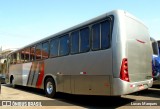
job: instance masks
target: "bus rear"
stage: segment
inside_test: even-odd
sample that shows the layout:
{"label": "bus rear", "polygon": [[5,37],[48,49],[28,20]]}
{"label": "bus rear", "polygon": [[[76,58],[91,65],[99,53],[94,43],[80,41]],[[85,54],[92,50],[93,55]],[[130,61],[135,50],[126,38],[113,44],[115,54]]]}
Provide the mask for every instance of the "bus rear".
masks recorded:
{"label": "bus rear", "polygon": [[152,55],[150,39],[149,33],[147,28],[133,16],[125,12],[124,13],[121,17],[123,23],[118,27],[122,29],[121,30],[123,34],[120,34],[120,42],[122,51],[120,52],[121,56],[119,60],[120,61],[119,68],[119,79],[114,79],[114,92],[113,90],[114,95],[119,95],[126,94],[142,90],[147,89],[152,86],[153,82],[152,75]]}

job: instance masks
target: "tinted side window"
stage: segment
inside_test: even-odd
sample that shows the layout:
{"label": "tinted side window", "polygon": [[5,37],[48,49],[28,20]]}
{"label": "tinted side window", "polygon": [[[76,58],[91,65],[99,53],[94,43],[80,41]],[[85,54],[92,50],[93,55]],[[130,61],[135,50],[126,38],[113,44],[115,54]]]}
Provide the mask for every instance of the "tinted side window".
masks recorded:
{"label": "tinted side window", "polygon": [[25,51],[23,49],[21,52],[21,62],[23,63],[25,59]]}
{"label": "tinted side window", "polygon": [[26,48],[28,49],[25,49],[25,62],[31,61],[30,60],[30,48]]}
{"label": "tinted side window", "polygon": [[13,64],[16,64],[17,62],[17,54],[15,52],[13,55]]}
{"label": "tinted side window", "polygon": [[76,32],[71,33],[71,52],[72,54],[80,52],[79,51],[79,31],[74,31]]}
{"label": "tinted side window", "polygon": [[85,29],[81,29],[80,32],[80,52],[87,52],[89,49],[89,28],[83,28]]}
{"label": "tinted side window", "polygon": [[100,24],[95,24],[92,28],[92,48],[93,50],[97,50],[100,49]]}
{"label": "tinted side window", "polygon": [[60,38],[60,44],[59,55],[61,56],[69,54],[69,35],[66,35]]}
{"label": "tinted side window", "polygon": [[105,49],[109,48],[110,44],[110,23],[107,21],[105,21],[101,23],[101,49]]}
{"label": "tinted side window", "polygon": [[38,60],[42,58],[42,44],[40,44],[36,46],[36,60]]}
{"label": "tinted side window", "polygon": [[93,50],[106,49],[110,47],[110,22],[106,20],[107,21],[104,21],[100,23],[96,24],[92,26],[92,48]]}
{"label": "tinted side window", "polygon": [[17,60],[16,58],[17,62],[15,63],[21,63],[21,59],[20,55],[21,57],[20,52],[15,53],[17,54]]}
{"label": "tinted side window", "polygon": [[35,60],[35,47],[31,47],[30,52],[30,60],[33,61]]}
{"label": "tinted side window", "polygon": [[11,64],[13,64],[13,54],[11,54]]}
{"label": "tinted side window", "polygon": [[52,39],[50,43],[50,57],[54,57],[58,56],[58,52],[59,44],[59,39]]}
{"label": "tinted side window", "polygon": [[48,58],[49,54],[49,42],[46,42],[42,44],[42,58]]}
{"label": "tinted side window", "polygon": [[7,60],[8,64],[11,64],[11,55],[8,55]]}

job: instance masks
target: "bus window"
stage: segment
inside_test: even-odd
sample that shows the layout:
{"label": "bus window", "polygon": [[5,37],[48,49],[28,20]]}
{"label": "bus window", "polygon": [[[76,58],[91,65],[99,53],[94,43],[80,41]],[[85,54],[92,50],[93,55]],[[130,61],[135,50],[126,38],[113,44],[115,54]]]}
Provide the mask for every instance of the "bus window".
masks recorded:
{"label": "bus window", "polygon": [[101,49],[105,49],[109,48],[110,44],[110,23],[107,21],[105,21],[101,23]]}
{"label": "bus window", "polygon": [[37,45],[35,51],[36,49],[36,60],[38,60],[42,58],[42,44],[39,44]]}
{"label": "bus window", "polygon": [[13,64],[13,54],[11,54],[10,57],[10,64]]}
{"label": "bus window", "polygon": [[50,43],[50,57],[54,57],[58,56],[58,52],[59,44],[59,39],[52,39]]}
{"label": "bus window", "polygon": [[88,27],[81,30],[80,31],[80,52],[87,52],[89,49],[89,28]]}
{"label": "bus window", "polygon": [[7,60],[8,65],[11,64],[11,55],[8,55]]}
{"label": "bus window", "polygon": [[31,47],[30,50],[30,61],[34,61],[35,59],[35,47]]}
{"label": "bus window", "polygon": [[28,49],[25,49],[25,62],[31,61],[30,60],[30,48],[26,48]]}
{"label": "bus window", "polygon": [[49,42],[48,41],[42,44],[42,57],[43,59],[48,58],[49,54]]}
{"label": "bus window", "polygon": [[110,24],[107,20],[105,21],[104,21],[100,23],[93,25],[92,30],[92,49],[94,50],[105,49],[109,48],[110,44]]}
{"label": "bus window", "polygon": [[16,64],[17,62],[17,54],[15,52],[13,55],[13,64]]}
{"label": "bus window", "polygon": [[19,51],[18,53],[17,51],[17,60],[16,58],[17,62],[17,63],[21,63],[20,56],[21,56]]}
{"label": "bus window", "polygon": [[23,49],[21,52],[21,62],[23,63],[25,59],[25,53]]}
{"label": "bus window", "polygon": [[76,32],[71,33],[71,54],[78,53],[79,51],[79,31],[74,31]]}
{"label": "bus window", "polygon": [[100,48],[100,24],[95,24],[94,26],[93,24],[92,31],[92,49],[95,50],[99,50]]}
{"label": "bus window", "polygon": [[59,52],[60,56],[63,56],[69,54],[69,35],[66,35],[60,38],[60,47]]}

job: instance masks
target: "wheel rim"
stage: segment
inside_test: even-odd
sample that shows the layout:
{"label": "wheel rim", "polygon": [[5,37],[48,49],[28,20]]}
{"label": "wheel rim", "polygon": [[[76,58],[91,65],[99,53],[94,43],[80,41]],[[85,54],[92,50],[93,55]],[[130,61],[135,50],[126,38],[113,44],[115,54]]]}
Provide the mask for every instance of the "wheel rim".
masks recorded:
{"label": "wheel rim", "polygon": [[50,95],[53,91],[53,84],[50,82],[48,82],[46,87],[48,95],[49,93]]}

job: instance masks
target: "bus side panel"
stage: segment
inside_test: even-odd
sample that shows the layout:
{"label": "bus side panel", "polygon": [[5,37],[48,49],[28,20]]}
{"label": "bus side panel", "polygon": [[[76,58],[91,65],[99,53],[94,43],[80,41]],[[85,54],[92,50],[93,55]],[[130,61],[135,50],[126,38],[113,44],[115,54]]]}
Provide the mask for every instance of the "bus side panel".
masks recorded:
{"label": "bus side panel", "polygon": [[37,62],[33,62],[30,69],[28,77],[27,85],[29,86],[33,86],[32,83],[33,85],[33,81],[34,79],[35,73],[38,73],[36,69],[37,69],[38,65],[38,63]]}
{"label": "bus side panel", "polygon": [[49,75],[50,74],[54,75],[56,78],[57,87],[57,91],[62,92],[77,94],[81,94],[103,95],[110,95],[110,86],[111,88],[110,81],[110,77],[112,77],[112,51],[111,49],[107,49],[107,50],[96,51],[85,53],[67,56],[48,59],[45,62],[45,75]]}
{"label": "bus side panel", "polygon": [[39,88],[43,88],[43,84],[44,74],[44,65],[45,67],[44,61],[37,61],[35,62],[30,63],[26,64],[25,65],[26,69],[22,69],[25,70],[22,72],[26,73],[22,76],[26,76],[23,78],[26,79],[27,83],[27,86]]}
{"label": "bus side panel", "polygon": [[111,88],[112,84],[111,83],[111,78],[114,76],[110,76],[106,75],[108,76],[92,76],[92,80],[91,81],[92,85],[91,94],[94,95],[111,95]]}
{"label": "bus side panel", "polygon": [[9,71],[11,76],[12,75],[13,75],[15,84],[18,85],[22,85],[22,64],[18,64],[14,65],[10,65]]}
{"label": "bus side panel", "polygon": [[23,82],[23,86],[27,86],[27,82],[28,80],[29,74],[31,67],[32,63],[25,63],[21,66],[23,66],[22,70],[23,68],[22,74]]}
{"label": "bus side panel", "polygon": [[91,93],[90,94],[91,90],[91,77],[93,76],[87,75],[79,75],[75,76],[75,75],[71,77],[73,78],[71,78],[74,82],[74,87],[73,85],[74,89],[74,94],[81,94],[90,95]]}
{"label": "bus side panel", "polygon": [[70,69],[72,69],[72,66],[69,60],[68,61],[68,56],[63,56],[65,57],[60,57],[48,59],[45,62],[45,70],[44,68],[45,75],[53,75],[55,78],[55,82],[57,87],[56,88],[57,91],[62,92],[71,93],[71,87],[70,89],[71,85],[70,87],[71,84]]}
{"label": "bus side panel", "polygon": [[72,78],[73,81],[74,79],[74,94],[92,95],[110,95],[111,93],[111,89],[110,78],[113,76],[105,75],[100,76],[98,75],[81,75],[79,76],[71,76]]}
{"label": "bus side panel", "polygon": [[33,78],[32,83],[32,87],[36,87],[37,81],[38,81],[38,77],[40,74],[40,69],[42,68],[40,62],[37,62],[36,66],[37,65],[33,74],[35,75],[33,76],[32,80]]}

